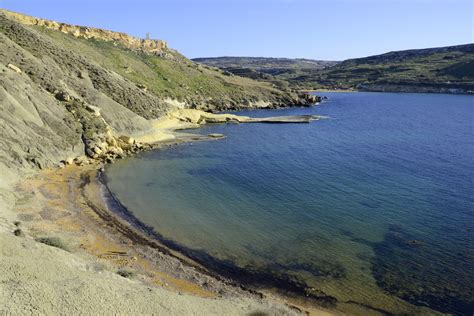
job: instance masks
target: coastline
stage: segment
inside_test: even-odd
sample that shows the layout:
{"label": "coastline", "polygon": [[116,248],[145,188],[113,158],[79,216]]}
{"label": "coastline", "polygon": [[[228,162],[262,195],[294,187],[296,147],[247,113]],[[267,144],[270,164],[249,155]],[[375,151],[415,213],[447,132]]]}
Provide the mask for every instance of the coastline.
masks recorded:
{"label": "coastline", "polygon": [[320,88],[322,89],[308,90],[300,90],[306,93],[310,93],[325,92],[335,92],[346,93],[350,93],[361,92],[360,90],[352,89],[328,89]]}
{"label": "coastline", "polygon": [[[231,313],[240,310],[228,300],[252,301],[248,308],[268,311],[273,314],[291,314],[330,315],[329,311],[317,305],[273,293],[253,290],[208,269],[182,252],[175,250],[161,242],[147,227],[136,222],[126,213],[120,214],[118,205],[107,192],[103,177],[103,163],[94,162],[83,166],[68,165],[62,169],[45,170],[17,183],[15,190],[18,196],[14,211],[19,221],[23,232],[34,239],[54,237],[62,240],[73,255],[100,265],[105,265],[109,271],[129,271],[133,280],[148,286],[158,287],[180,295],[187,295],[213,301],[222,301],[226,307],[221,311]],[[182,124],[181,120],[178,124],[170,124],[166,130],[173,136],[154,142],[154,149],[166,145],[175,145],[185,141],[208,140],[216,139],[212,136],[175,133],[175,129],[197,127],[206,122]],[[229,115],[225,115],[224,121],[229,121]]]}
{"label": "coastline", "polygon": [[[274,274],[270,271],[258,270],[249,270],[239,267],[228,261],[222,261],[209,255],[203,251],[191,249],[165,238],[158,232],[141,221],[115,197],[107,185],[107,177],[104,171],[99,170],[95,180],[100,184],[103,197],[103,206],[109,214],[125,221],[131,225],[134,234],[147,245],[175,258],[203,273],[212,276],[218,280],[258,295],[265,293],[271,296],[276,295],[291,306],[295,304],[298,309],[311,308],[334,308],[337,300],[321,292],[314,292],[304,284],[281,275]],[[95,205],[89,205],[100,214],[100,208]],[[304,297],[305,303],[300,299]]]}
{"label": "coastline", "polygon": [[[328,315],[471,314],[474,309],[474,272],[470,265],[470,205],[469,160],[465,156],[469,138],[469,99],[424,94],[474,94],[473,75],[466,70],[472,61],[474,44],[400,51],[348,60],[333,70],[313,71],[307,61],[236,57],[223,58],[223,66],[194,62],[161,40],[143,39],[119,32],[43,19],[0,9],[0,26],[2,53],[0,87],[2,138],[0,152],[0,316],[13,314],[234,315]],[[328,114],[338,120],[315,126],[208,127],[195,134],[189,130],[206,124],[223,123],[305,124],[325,118],[314,113]],[[320,111],[284,109],[312,106],[334,96],[333,105]],[[295,116],[256,118],[250,116],[275,115],[267,108]],[[252,71],[263,61],[271,76]],[[225,138],[229,140],[208,145],[199,142]],[[194,142],[171,150],[144,152]]]}
{"label": "coastline", "polygon": [[[32,243],[40,250],[40,257],[33,256],[35,264],[22,257],[24,264],[31,268],[43,260],[49,261],[59,260],[74,271],[77,261],[85,261],[86,269],[96,272],[87,278],[97,280],[108,287],[123,293],[131,283],[139,295],[158,290],[186,300],[190,297],[199,299],[200,303],[189,301],[188,312],[194,310],[203,312],[212,310],[222,303],[220,312],[239,314],[247,308],[249,313],[254,309],[275,312],[279,314],[298,314],[298,310],[263,298],[255,294],[219,281],[203,273],[204,269],[183,257],[136,233],[127,222],[123,221],[105,209],[99,184],[94,177],[101,165],[94,164],[83,167],[71,166],[58,170],[47,170],[23,181],[15,188],[21,202],[15,208],[22,230],[26,236],[21,237],[11,234],[11,238],[21,238],[23,244]],[[105,293],[102,299],[91,297],[89,291],[80,291],[77,298],[87,297],[95,303],[112,300],[117,307],[114,311],[127,314],[134,311],[120,308],[115,300],[121,296],[108,298],[109,293]],[[157,306],[164,303],[159,301],[140,310],[144,313],[164,312]],[[46,240],[54,238],[60,241],[55,248],[38,242],[39,238]],[[59,281],[74,287],[76,281],[83,281],[82,277],[74,276],[75,281],[63,280]],[[170,303],[171,311],[178,314],[183,312],[181,307]],[[111,286],[109,279],[121,282],[118,288]],[[130,271],[131,275],[126,278],[120,275],[118,271]],[[16,253],[8,252],[5,259],[15,259]],[[42,272],[47,276],[53,272],[46,268]],[[8,288],[0,297],[0,303],[8,293]],[[21,272],[15,272],[17,281],[22,278]],[[8,245],[1,245],[4,255]],[[76,310],[84,310],[83,305],[77,305]],[[25,307],[20,304],[16,308]],[[2,278],[8,277],[7,272]],[[69,257],[62,260],[62,256]]]}

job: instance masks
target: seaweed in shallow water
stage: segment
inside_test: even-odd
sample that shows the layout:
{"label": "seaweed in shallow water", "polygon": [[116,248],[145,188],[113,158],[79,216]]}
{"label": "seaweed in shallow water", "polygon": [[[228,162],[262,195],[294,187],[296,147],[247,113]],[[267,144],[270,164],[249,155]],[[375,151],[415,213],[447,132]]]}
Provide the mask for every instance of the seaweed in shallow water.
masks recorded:
{"label": "seaweed in shallow water", "polygon": [[454,252],[450,255],[442,256],[443,252],[438,249],[439,245],[434,245],[420,241],[397,226],[391,225],[385,235],[383,241],[374,245],[375,256],[372,263],[372,272],[379,286],[389,292],[414,305],[425,306],[441,312],[459,315],[474,315],[474,273],[472,265],[466,264],[466,257],[461,253]]}

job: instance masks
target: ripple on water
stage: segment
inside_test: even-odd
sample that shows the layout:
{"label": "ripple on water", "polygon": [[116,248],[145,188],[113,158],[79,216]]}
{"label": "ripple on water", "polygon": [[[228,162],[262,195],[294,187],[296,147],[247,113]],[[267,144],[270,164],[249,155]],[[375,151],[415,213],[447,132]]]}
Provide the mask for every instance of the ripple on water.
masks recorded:
{"label": "ripple on water", "polygon": [[429,314],[435,311],[471,315],[474,311],[474,215],[473,186],[474,144],[472,134],[472,96],[430,95],[421,94],[337,93],[328,95],[330,100],[318,107],[241,113],[250,116],[316,114],[336,118],[308,124],[266,125],[262,124],[210,125],[194,132],[226,134],[227,138],[214,142],[198,142],[147,153],[118,162],[108,168],[109,187],[117,198],[140,220],[153,228],[174,247],[223,274],[255,287],[283,288],[348,313],[363,314],[367,312],[402,314]]}

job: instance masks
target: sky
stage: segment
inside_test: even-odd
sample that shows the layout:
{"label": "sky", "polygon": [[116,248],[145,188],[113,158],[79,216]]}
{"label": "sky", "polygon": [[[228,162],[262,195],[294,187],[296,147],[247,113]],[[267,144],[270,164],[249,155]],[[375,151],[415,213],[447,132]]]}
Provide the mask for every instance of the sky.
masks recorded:
{"label": "sky", "polygon": [[188,57],[243,56],[304,58],[328,60],[341,60],[378,54],[395,50],[447,46],[474,42],[474,0],[260,0],[0,0],[0,8],[67,23],[90,26],[124,32],[144,38],[149,31],[151,37],[167,41],[170,46]]}

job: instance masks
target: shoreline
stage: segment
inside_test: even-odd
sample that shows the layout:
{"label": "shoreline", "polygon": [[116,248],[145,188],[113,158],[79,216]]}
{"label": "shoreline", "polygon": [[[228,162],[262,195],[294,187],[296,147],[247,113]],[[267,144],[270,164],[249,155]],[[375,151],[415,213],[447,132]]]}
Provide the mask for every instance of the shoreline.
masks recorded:
{"label": "shoreline", "polygon": [[[33,205],[48,205],[55,204],[55,208],[43,209],[33,218],[33,213],[27,212],[23,206],[15,209],[20,216],[21,226],[28,239],[36,240],[53,238],[60,241],[57,247],[79,259],[86,260],[92,266],[98,266],[119,276],[121,271],[130,271],[130,276],[124,277],[149,287],[162,289],[180,296],[191,296],[207,300],[227,302],[229,300],[249,300],[266,308],[268,312],[280,311],[276,314],[299,314],[330,315],[322,311],[310,312],[278,298],[245,288],[239,284],[218,276],[191,259],[151,238],[116,214],[106,208],[101,185],[96,177],[98,170],[103,167],[99,164],[93,164],[84,167],[70,166],[60,170],[49,170],[26,180],[16,188],[21,196],[27,195],[33,187],[41,192],[41,197],[37,192],[28,205],[28,209]],[[68,193],[58,201],[58,196],[53,196],[58,186],[63,186]],[[65,215],[62,207],[57,206],[68,206],[69,215]],[[50,179],[54,179],[55,184],[50,183]]]}
{"label": "shoreline", "polygon": [[[21,199],[33,199],[28,205],[28,210],[33,205],[53,204],[54,208],[49,207],[36,214],[24,214],[21,204],[15,206],[15,211],[20,219],[26,233],[35,238],[51,235],[62,239],[74,249],[72,253],[80,257],[107,264],[118,271],[122,269],[132,269],[136,279],[145,284],[161,287],[173,292],[215,300],[242,299],[269,306],[276,309],[271,311],[284,309],[286,314],[330,315],[333,311],[327,310],[319,304],[288,296],[252,288],[233,278],[228,277],[208,268],[180,248],[176,249],[168,242],[155,238],[159,235],[138,221],[131,218],[132,214],[120,213],[119,203],[108,190],[103,171],[104,163],[94,163],[82,166],[69,165],[62,169],[46,170],[18,183],[16,189]],[[183,142],[219,139],[214,136],[175,133],[173,128],[174,139],[166,139],[153,144],[153,150],[164,146],[173,146]],[[64,194],[59,194],[59,187],[66,187]],[[185,128],[201,126],[186,124]],[[41,197],[36,194],[28,195],[39,190]],[[63,214],[66,208],[69,214]],[[71,212],[71,206],[75,211]]]}
{"label": "shoreline", "polygon": [[97,174],[97,180],[102,186],[102,191],[104,194],[104,202],[109,212],[117,216],[131,224],[138,234],[143,234],[148,237],[153,241],[157,241],[160,246],[160,250],[171,256],[175,256],[189,264],[193,265],[202,272],[208,274],[217,279],[251,292],[260,295],[260,291],[265,292],[270,289],[277,295],[290,304],[294,303],[304,297],[308,306],[314,305],[318,308],[335,308],[336,299],[321,292],[311,292],[311,288],[305,284],[282,275],[278,275],[274,274],[270,271],[256,270],[250,270],[239,267],[230,262],[217,259],[202,251],[194,250],[165,238],[158,232],[151,227],[142,222],[126,207],[115,197],[110,189],[107,185],[107,177],[104,171],[99,170]]}
{"label": "shoreline", "polygon": [[301,90],[302,92],[309,93],[327,92],[333,92],[348,93],[353,92],[357,93],[358,92],[364,92],[360,90],[350,89],[328,89],[320,88],[322,89],[308,90]]}
{"label": "shoreline", "polygon": [[[213,278],[229,286],[238,288],[260,298],[266,298],[279,301],[299,312],[311,315],[331,315],[335,310],[336,299],[321,292],[311,292],[311,289],[304,284],[286,277],[274,275],[270,272],[248,270],[236,266],[229,262],[221,261],[203,252],[193,250],[163,237],[160,233],[141,221],[125,206],[115,196],[107,185],[106,165],[96,171],[95,180],[100,186],[103,205],[89,205],[97,212],[105,212],[105,218],[111,215],[115,226],[121,226],[120,220],[124,221],[131,227],[127,232],[127,236],[132,236],[143,242],[145,246],[154,248],[168,256],[172,257],[204,274]],[[175,140],[167,143],[166,147],[176,146],[191,141],[211,141],[217,139],[213,137],[191,134],[182,134]],[[272,119],[274,118],[249,120],[245,123],[295,123],[291,121],[285,121],[288,117],[280,117],[284,120]],[[161,146],[152,150],[161,150]],[[296,123],[301,123],[304,121],[297,121]]]}

